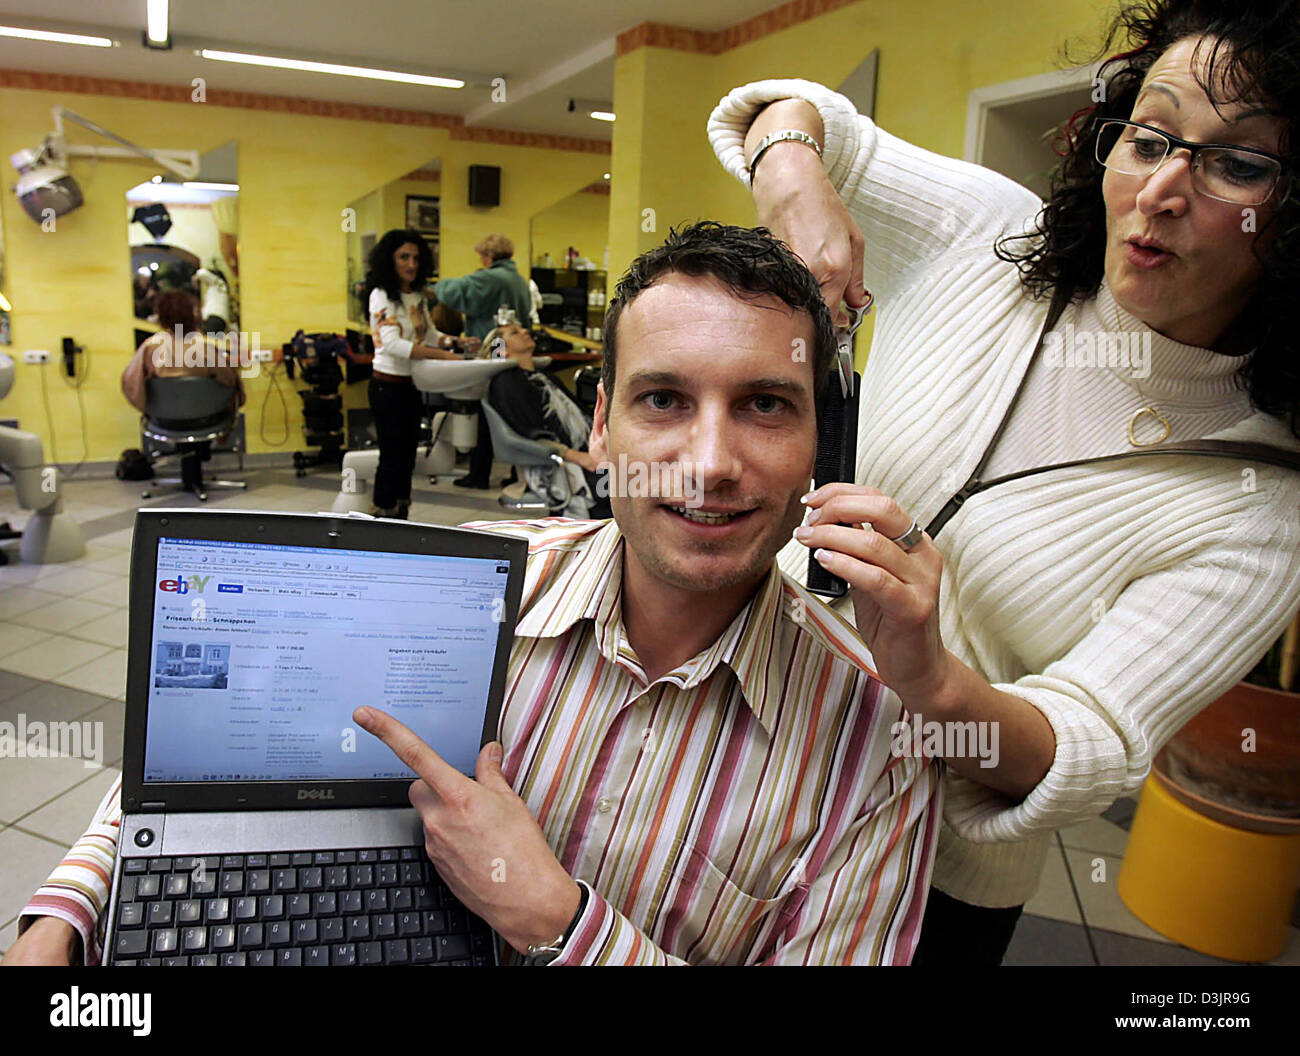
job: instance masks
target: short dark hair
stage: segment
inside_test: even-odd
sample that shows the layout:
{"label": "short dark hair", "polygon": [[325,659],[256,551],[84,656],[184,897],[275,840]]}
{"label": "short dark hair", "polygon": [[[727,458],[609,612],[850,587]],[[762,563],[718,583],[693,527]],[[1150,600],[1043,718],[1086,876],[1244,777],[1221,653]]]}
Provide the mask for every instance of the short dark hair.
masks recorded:
{"label": "short dark hair", "polygon": [[607,402],[612,398],[616,372],[618,327],[621,315],[638,295],[669,273],[715,279],[739,299],[752,301],[768,295],[811,317],[814,337],[811,354],[816,402],[821,402],[836,347],[832,318],[816,279],[789,247],[765,228],[746,228],[705,220],[671,231],[663,243],[637,257],[620,280],[606,313],[603,330],[604,356],[601,378]]}
{"label": "short dark hair", "polygon": [[400,305],[402,290],[394,259],[396,252],[404,245],[409,243],[416,244],[418,251],[417,273],[411,287],[413,292],[422,292],[434,269],[432,253],[423,235],[415,230],[394,229],[387,232],[373,248],[370,255],[365,283],[367,300],[373,288],[383,289],[392,302]]}

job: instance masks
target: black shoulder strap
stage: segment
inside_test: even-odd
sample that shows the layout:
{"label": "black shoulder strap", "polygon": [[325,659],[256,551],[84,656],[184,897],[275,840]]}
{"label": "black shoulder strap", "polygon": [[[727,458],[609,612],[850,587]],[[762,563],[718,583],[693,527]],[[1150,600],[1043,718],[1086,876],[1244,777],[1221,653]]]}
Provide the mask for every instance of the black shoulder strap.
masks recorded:
{"label": "black shoulder strap", "polygon": [[933,539],[962,506],[967,499],[981,488],[980,478],[1007,426],[1023,392],[1030,371],[1044,343],[1046,336],[1059,320],[1068,303],[1058,288],[1054,293],[1044,322],[1019,384],[998,427],[974,470],[964,485],[945,504],[924,530]]}
{"label": "black shoulder strap", "polygon": [[[1203,439],[1164,445],[1155,445],[1137,450],[1034,467],[982,482],[980,477],[1006,427],[1026,383],[1023,378],[999,427],[975,470],[962,489],[952,496],[926,528],[926,533],[933,539],[971,496],[990,487],[1039,473],[1082,465],[1109,462],[1138,457],[1188,454],[1234,459],[1272,465],[1300,472],[1300,452],[1254,442]],[[1055,324],[1064,308],[1054,300],[1030,361],[1031,367],[1047,335]]]}

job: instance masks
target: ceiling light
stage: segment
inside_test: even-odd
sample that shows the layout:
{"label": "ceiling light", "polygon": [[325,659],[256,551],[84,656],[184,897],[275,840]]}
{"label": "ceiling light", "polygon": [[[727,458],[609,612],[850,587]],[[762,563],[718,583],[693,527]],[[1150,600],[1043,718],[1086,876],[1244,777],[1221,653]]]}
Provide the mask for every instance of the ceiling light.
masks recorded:
{"label": "ceiling light", "polygon": [[611,173],[607,172],[603,174],[603,179],[608,180],[611,178]]}
{"label": "ceiling light", "polygon": [[465,84],[464,80],[423,75],[406,72],[386,70],[339,64],[284,58],[208,49],[200,49],[198,53],[201,57],[213,60],[300,71],[324,73],[435,87],[462,88]]}
{"label": "ceiling light", "polygon": [[154,184],[160,184],[162,181],[162,176],[157,174],[151,177],[150,182]]}
{"label": "ceiling light", "polygon": [[100,47],[113,47],[115,42],[109,38],[79,34],[54,32],[18,27],[0,26],[0,37],[10,37],[45,42],[72,44]]}
{"label": "ceiling light", "polygon": [[10,303],[4,295],[0,292],[0,311],[8,312],[12,312],[12,307]]}
{"label": "ceiling light", "polygon": [[169,7],[168,0],[147,0],[147,27],[145,33],[145,44],[151,48],[160,49],[170,49],[171,43],[169,36]]}
{"label": "ceiling light", "polygon": [[575,97],[568,100],[567,108],[568,112],[583,112],[593,119],[610,122],[615,121],[615,113],[612,108],[612,101],[585,99]]}

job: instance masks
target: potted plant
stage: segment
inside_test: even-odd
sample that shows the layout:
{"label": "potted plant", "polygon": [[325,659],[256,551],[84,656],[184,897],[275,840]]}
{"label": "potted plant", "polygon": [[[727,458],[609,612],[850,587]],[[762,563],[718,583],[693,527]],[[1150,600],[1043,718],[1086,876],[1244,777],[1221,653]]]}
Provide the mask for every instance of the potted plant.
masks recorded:
{"label": "potted plant", "polygon": [[1180,729],[1155,759],[1154,773],[1174,796],[1202,814],[1236,827],[1271,833],[1300,833],[1300,691],[1300,618],[1300,613],[1248,676]]}

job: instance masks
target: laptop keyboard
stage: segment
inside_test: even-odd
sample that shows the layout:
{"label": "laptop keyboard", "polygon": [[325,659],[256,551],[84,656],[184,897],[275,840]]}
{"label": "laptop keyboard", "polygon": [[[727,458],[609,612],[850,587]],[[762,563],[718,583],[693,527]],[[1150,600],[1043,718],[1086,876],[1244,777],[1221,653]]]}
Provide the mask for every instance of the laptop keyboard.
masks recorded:
{"label": "laptop keyboard", "polygon": [[440,879],[421,847],[190,857],[124,858],[109,953],[111,964],[153,966],[187,965],[234,966],[415,965],[493,966],[493,934],[483,921],[469,913]]}

